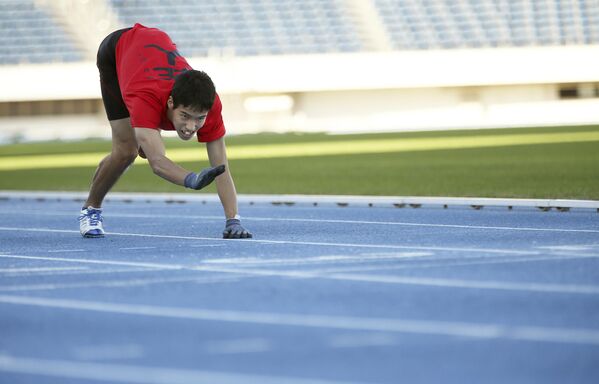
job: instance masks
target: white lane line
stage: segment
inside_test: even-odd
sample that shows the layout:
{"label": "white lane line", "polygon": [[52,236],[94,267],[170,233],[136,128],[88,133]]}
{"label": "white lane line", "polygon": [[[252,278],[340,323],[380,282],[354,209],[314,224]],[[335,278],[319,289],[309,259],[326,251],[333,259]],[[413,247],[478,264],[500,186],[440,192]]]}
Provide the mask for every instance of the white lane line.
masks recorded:
{"label": "white lane line", "polygon": [[120,344],[116,345],[110,344],[105,344],[103,345],[98,345],[80,346],[73,348],[73,354],[76,359],[81,360],[104,360],[127,359],[136,359],[144,356],[144,350],[140,345],[134,344]]}
{"label": "white lane line", "polygon": [[343,273],[336,273],[326,270],[318,271],[293,271],[221,267],[217,266],[195,265],[185,265],[150,263],[126,262],[107,260],[81,259],[53,258],[46,257],[11,255],[0,255],[0,258],[35,259],[40,260],[53,260],[65,262],[100,264],[111,265],[124,265],[159,269],[180,270],[189,270],[224,273],[230,273],[238,275],[275,276],[280,277],[316,279],[326,279],[350,281],[358,281],[376,283],[413,285],[468,289],[482,289],[532,292],[582,294],[599,294],[599,286],[560,284],[549,284],[522,282],[476,281],[468,280],[419,278]]}
{"label": "white lane line", "polygon": [[182,265],[140,262],[130,262],[114,260],[92,259],[79,259],[75,258],[53,257],[34,256],[16,255],[0,255],[0,258],[14,258],[18,259],[41,260],[55,261],[79,263],[83,263],[105,265],[109,265],[128,266],[164,270],[180,270],[187,269],[187,267]]}
{"label": "white lane line", "polygon": [[157,269],[145,268],[138,268],[130,267],[128,268],[121,268],[91,269],[85,268],[80,271],[69,271],[47,272],[43,272],[32,274],[27,274],[27,276],[35,275],[36,276],[51,276],[74,275],[83,275],[106,274],[128,273],[149,272],[155,272]]}
{"label": "white lane line", "polygon": [[49,250],[46,252],[51,253],[59,253],[76,252],[84,252],[87,250],[83,249],[64,249],[62,250]]}
{"label": "white lane line", "polygon": [[522,263],[574,261],[581,259],[588,259],[599,258],[599,254],[589,254],[577,252],[566,253],[553,251],[549,253],[544,253],[544,256],[514,256],[510,255],[502,256],[469,255],[449,256],[438,255],[428,257],[424,259],[407,259],[408,263],[380,265],[345,266],[325,268],[323,267],[318,270],[319,273],[354,272],[361,272],[383,270],[417,269],[426,268],[449,268],[476,265],[484,265]]}
{"label": "white lane line", "polygon": [[149,246],[146,246],[142,247],[131,247],[119,248],[119,250],[142,250],[155,249],[158,247]]}
{"label": "white lane line", "polygon": [[498,290],[570,294],[586,294],[595,295],[599,294],[599,286],[589,285],[553,284],[522,282],[482,281],[472,280],[413,277],[343,273],[337,273],[314,271],[290,271],[259,269],[215,267],[198,266],[193,269],[214,272],[245,274],[261,276],[271,276],[295,278],[318,279],[327,279],[334,280],[392,284],[425,286],[430,287]]}
{"label": "white lane line", "polygon": [[599,257],[599,256],[577,255],[567,256],[554,256],[532,257],[515,257],[503,258],[495,257],[491,258],[485,257],[474,257],[470,258],[462,257],[467,261],[460,261],[460,259],[452,257],[442,258],[444,257],[435,257],[427,258],[426,262],[420,263],[413,262],[399,265],[391,265],[387,264],[379,265],[369,265],[344,267],[319,268],[318,273],[360,272],[383,270],[418,269],[435,268],[450,268],[466,266],[502,264],[521,263],[531,263],[549,261],[564,261],[593,258]]}
{"label": "white lane line", "polygon": [[560,256],[566,258],[586,258],[590,259],[599,258],[599,254],[582,254],[578,252],[554,252],[553,255]]}
{"label": "white lane line", "polygon": [[224,244],[201,244],[197,245],[189,245],[190,248],[194,248],[211,247],[221,247],[226,245]]}
{"label": "white lane line", "polygon": [[249,221],[279,221],[302,222],[330,223],[337,224],[352,224],[375,225],[406,226],[441,228],[472,229],[491,230],[514,231],[530,231],[553,232],[569,232],[592,233],[599,233],[599,230],[589,229],[573,229],[551,228],[516,227],[489,226],[469,225],[448,224],[426,223],[396,222],[367,221],[355,220],[314,219],[274,218],[247,217],[243,219]]}
{"label": "white lane line", "polygon": [[349,274],[333,274],[330,278],[334,279],[382,283],[410,285],[420,285],[430,287],[459,288],[499,290],[550,293],[579,294],[588,294],[595,295],[599,294],[599,286],[590,285],[556,284],[521,282],[483,281],[471,280],[411,277],[406,277],[375,275]]}
{"label": "white lane line", "polygon": [[466,322],[456,322],[387,318],[334,316],[224,310],[173,307],[106,302],[53,298],[22,296],[0,295],[0,303],[107,313],[115,313],[142,316],[207,321],[224,322],[317,328],[391,332],[492,339],[504,339],[559,343],[594,345],[599,345],[599,330],[592,329],[515,326]]}
{"label": "white lane line", "polygon": [[88,267],[39,267],[37,268],[4,268],[0,269],[0,273],[9,275],[22,274],[37,274],[41,272],[61,272],[66,271],[70,272],[75,271],[81,272],[89,269]]}
{"label": "white lane line", "polygon": [[360,348],[378,346],[391,346],[397,344],[397,339],[395,335],[386,333],[370,333],[368,334],[347,334],[335,335],[329,338],[327,344],[333,348]]}
{"label": "white lane line", "polygon": [[87,362],[16,357],[0,353],[0,371],[33,375],[40,375],[83,380],[92,380],[147,384],[180,384],[199,383],[222,384],[279,384],[283,383],[290,384],[340,384],[344,382],[315,379],[302,379],[278,376],[252,375],[248,374],[199,370],[192,370],[163,367]]}
{"label": "white lane line", "polygon": [[204,259],[201,263],[210,264],[247,265],[266,265],[270,264],[285,265],[297,265],[310,264],[327,263],[331,262],[335,263],[356,262],[370,262],[385,261],[397,259],[409,259],[430,256],[434,253],[426,252],[400,252],[395,254],[373,255],[355,255],[351,256],[343,255],[329,255],[309,257],[293,258],[260,258],[256,257],[236,258],[226,258]]}
{"label": "white lane line", "polygon": [[565,245],[543,246],[539,246],[535,248],[543,249],[547,249],[557,251],[590,251],[599,250],[599,245],[597,244],[578,244],[574,245]]}
{"label": "white lane line", "polygon": [[[175,239],[184,240],[195,240],[212,241],[229,243],[240,242],[246,244],[270,244],[293,245],[302,245],[321,246],[351,248],[394,249],[403,249],[433,251],[445,251],[468,252],[484,253],[503,254],[528,255],[535,255],[540,253],[540,251],[510,250],[508,249],[476,248],[444,247],[414,246],[406,246],[379,244],[333,243],[321,242],[278,241],[272,240],[242,239],[229,239],[202,237],[186,236],[164,235],[108,232],[107,235],[118,236],[124,236],[150,238]],[[71,233],[80,233],[76,230],[65,230],[37,228],[0,227],[0,231],[21,231],[26,230],[30,232]]]}
{"label": "white lane line", "polygon": [[[244,217],[244,221],[274,221],[295,222],[318,223],[345,224],[374,225],[409,226],[439,228],[474,229],[508,231],[529,231],[552,232],[599,233],[599,230],[593,229],[578,229],[521,227],[499,226],[468,225],[428,223],[398,222],[373,221],[355,220],[325,219],[289,218],[256,217]],[[210,220],[223,221],[223,216],[187,215],[160,215],[161,218],[171,219]],[[114,217],[137,218],[155,218],[155,215],[147,214],[136,214],[118,213],[116,212],[109,215]],[[55,212],[25,211],[25,213],[35,215],[50,215],[54,216],[59,215],[73,216],[73,212]],[[19,211],[18,214],[23,214],[23,211]]]}
{"label": "white lane line", "polygon": [[208,354],[234,354],[257,353],[266,352],[273,349],[272,343],[268,340],[263,338],[246,338],[242,339],[209,341],[202,341],[202,350]]}
{"label": "white lane line", "polygon": [[32,284],[0,286],[0,292],[16,292],[29,291],[52,290],[82,288],[90,288],[94,287],[111,288],[124,288],[153,285],[156,284],[181,283],[190,282],[196,284],[212,284],[216,283],[236,281],[238,279],[232,276],[216,277],[212,277],[184,276],[186,277],[146,278],[96,281],[88,282],[64,283],[54,283]]}

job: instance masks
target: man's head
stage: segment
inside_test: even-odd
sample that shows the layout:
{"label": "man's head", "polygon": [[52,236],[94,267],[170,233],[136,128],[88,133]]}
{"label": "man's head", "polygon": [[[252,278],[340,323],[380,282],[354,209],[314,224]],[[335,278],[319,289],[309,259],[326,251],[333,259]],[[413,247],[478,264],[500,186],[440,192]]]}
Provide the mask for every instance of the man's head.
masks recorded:
{"label": "man's head", "polygon": [[190,139],[204,124],[208,111],[211,109],[214,102],[216,93],[214,85],[211,79],[205,72],[194,70],[188,70],[178,75],[175,80],[172,91],[167,104],[169,118],[173,124],[180,138],[184,140]]}

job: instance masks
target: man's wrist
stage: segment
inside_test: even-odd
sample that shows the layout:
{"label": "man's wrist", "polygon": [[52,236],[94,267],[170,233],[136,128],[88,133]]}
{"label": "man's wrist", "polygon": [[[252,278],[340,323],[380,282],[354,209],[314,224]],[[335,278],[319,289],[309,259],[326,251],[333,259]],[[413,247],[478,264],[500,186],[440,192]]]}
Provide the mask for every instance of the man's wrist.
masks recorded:
{"label": "man's wrist", "polygon": [[185,187],[190,189],[194,189],[193,183],[196,176],[196,174],[195,172],[191,172],[189,173],[188,173],[184,180],[184,185]]}

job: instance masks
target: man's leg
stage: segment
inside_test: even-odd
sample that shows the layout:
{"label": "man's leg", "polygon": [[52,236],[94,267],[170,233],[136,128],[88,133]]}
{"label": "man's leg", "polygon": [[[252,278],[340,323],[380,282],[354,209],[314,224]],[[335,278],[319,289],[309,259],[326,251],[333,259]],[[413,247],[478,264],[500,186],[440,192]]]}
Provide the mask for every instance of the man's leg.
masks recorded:
{"label": "man's leg", "polygon": [[81,235],[85,237],[103,237],[104,233],[101,207],[103,199],[129,165],[133,162],[137,154],[137,145],[134,133],[130,123],[129,113],[122,97],[116,69],[116,47],[120,36],[131,28],[125,28],[109,34],[102,42],[98,50],[97,59],[103,103],[112,129],[112,152],[101,161],[93,177],[88,198],[79,216],[80,230]]}
{"label": "man's leg", "polygon": [[81,211],[79,216],[80,230],[81,235],[90,238],[104,237],[104,232],[101,206],[103,199],[129,165],[131,165],[137,156],[137,144],[129,118],[125,118],[110,121],[112,132],[112,152],[101,161],[93,177],[89,195],[84,207]]}
{"label": "man's leg", "polygon": [[137,156],[138,150],[133,128],[131,126],[129,118],[110,121],[112,132],[112,152],[101,161],[93,177],[89,195],[84,207],[90,207],[100,208],[104,198],[123,173],[134,161]]}

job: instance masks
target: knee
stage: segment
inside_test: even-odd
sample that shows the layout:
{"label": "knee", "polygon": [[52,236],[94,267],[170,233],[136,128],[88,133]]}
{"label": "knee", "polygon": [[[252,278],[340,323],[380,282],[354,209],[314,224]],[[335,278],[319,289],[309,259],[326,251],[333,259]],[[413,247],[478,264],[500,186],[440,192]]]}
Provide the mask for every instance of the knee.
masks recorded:
{"label": "knee", "polygon": [[125,168],[132,164],[135,160],[138,154],[137,148],[129,148],[125,149],[121,149],[112,153],[112,159],[124,168]]}

